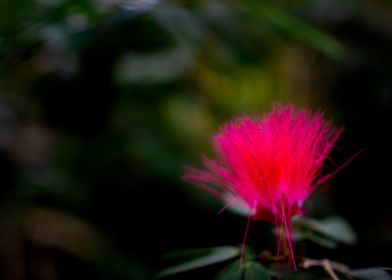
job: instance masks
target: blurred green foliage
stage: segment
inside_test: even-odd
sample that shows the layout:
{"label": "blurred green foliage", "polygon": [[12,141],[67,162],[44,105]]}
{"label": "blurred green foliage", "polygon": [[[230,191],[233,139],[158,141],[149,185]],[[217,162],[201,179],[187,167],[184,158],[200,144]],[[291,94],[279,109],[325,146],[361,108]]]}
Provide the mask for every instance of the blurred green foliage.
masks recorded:
{"label": "blurred green foliage", "polygon": [[[323,217],[339,209],[353,221],[365,243],[358,245],[354,259],[349,248],[339,257],[363,267],[369,257],[379,265],[389,265],[381,261],[391,259],[390,213],[381,207],[386,204],[385,188],[389,166],[378,164],[382,156],[387,158],[390,139],[384,135],[385,128],[390,126],[392,58],[390,52],[392,45],[391,2],[366,0],[231,1],[88,0],[1,0],[0,5],[0,170],[1,174],[0,209],[0,279],[72,279],[76,278],[121,279],[151,279],[162,268],[160,254],[175,249],[236,244],[242,238],[243,220],[229,214],[214,216],[220,204],[205,193],[181,183],[182,166],[198,161],[199,154],[210,152],[209,142],[211,135],[224,120],[241,113],[259,114],[269,109],[273,102],[291,102],[299,106],[321,107],[332,117],[349,128],[340,146],[349,150],[342,157],[368,145],[369,155],[341,179],[334,204],[328,195],[310,207],[315,214]],[[271,247],[272,240],[251,234],[250,238],[260,248]],[[194,274],[195,279],[206,278],[216,274],[207,271]],[[310,252],[336,257],[335,253],[309,248]],[[362,218],[366,213],[374,217],[370,224],[362,225]],[[352,196],[354,190],[357,198],[347,207],[346,199]],[[352,175],[369,174],[366,178]],[[376,250],[385,247],[383,254]],[[366,191],[371,185],[373,192]]]}

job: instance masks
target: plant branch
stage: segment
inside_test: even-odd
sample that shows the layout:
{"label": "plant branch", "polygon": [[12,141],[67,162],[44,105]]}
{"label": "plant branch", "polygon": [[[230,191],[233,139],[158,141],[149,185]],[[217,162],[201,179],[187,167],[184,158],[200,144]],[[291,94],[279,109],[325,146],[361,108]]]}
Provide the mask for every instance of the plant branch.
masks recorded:
{"label": "plant branch", "polygon": [[322,267],[327,274],[334,280],[340,280],[335,272],[335,271],[340,272],[347,275],[350,271],[349,267],[343,264],[331,261],[327,259],[317,260],[305,258],[298,265],[306,269],[311,267],[316,266]]}

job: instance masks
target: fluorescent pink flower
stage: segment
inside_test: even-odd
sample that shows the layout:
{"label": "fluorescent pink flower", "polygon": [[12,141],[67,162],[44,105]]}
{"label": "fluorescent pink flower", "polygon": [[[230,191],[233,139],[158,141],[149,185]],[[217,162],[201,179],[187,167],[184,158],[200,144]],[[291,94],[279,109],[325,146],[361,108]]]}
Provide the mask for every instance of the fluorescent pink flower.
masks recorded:
{"label": "fluorescent pink flower", "polygon": [[[191,169],[184,175],[184,179],[205,189],[222,199],[227,191],[237,199],[245,201],[250,210],[250,218],[257,220],[265,220],[285,229],[286,238],[278,238],[278,247],[282,243],[289,248],[292,261],[294,262],[293,250],[291,243],[291,218],[295,215],[302,214],[302,204],[315,188],[327,180],[339,170],[327,175],[322,175],[322,167],[343,129],[333,129],[330,123],[325,121],[322,113],[318,112],[314,114],[305,110],[297,110],[290,106],[282,107],[277,105],[272,112],[256,119],[251,119],[245,116],[226,123],[214,138],[214,147],[219,160],[212,160],[203,156],[203,162],[207,170]],[[220,188],[214,188],[210,185],[220,186]]]}

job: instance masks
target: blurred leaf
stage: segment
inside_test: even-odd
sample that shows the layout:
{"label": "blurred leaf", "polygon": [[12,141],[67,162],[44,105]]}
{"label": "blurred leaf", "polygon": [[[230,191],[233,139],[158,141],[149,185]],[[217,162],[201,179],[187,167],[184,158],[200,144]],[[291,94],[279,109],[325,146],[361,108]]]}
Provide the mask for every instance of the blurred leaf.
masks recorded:
{"label": "blurred leaf", "polygon": [[120,59],[117,71],[117,74],[119,82],[129,82],[133,83],[148,82],[162,82],[175,79],[183,75],[186,69],[191,63],[193,59],[193,54],[190,48],[180,47],[170,49],[158,52],[145,54],[143,53],[130,52]]}
{"label": "blurred leaf", "polygon": [[231,264],[224,269],[215,279],[216,280],[242,280],[244,274],[240,264],[240,260],[237,260]]}
{"label": "blurred leaf", "polygon": [[236,247],[230,246],[222,246],[224,247],[204,248],[200,248],[185,250],[176,251],[170,252],[166,254],[161,259],[168,260],[191,259],[193,259],[207,255],[216,250],[225,250],[238,251],[240,250]]}
{"label": "blurred leaf", "polygon": [[206,249],[198,249],[179,252],[172,253],[172,258],[173,256],[180,257],[190,257],[196,255],[196,258],[191,259],[173,266],[167,268],[162,271],[158,274],[159,277],[163,277],[169,275],[191,270],[213,264],[225,261],[239,255],[240,251],[238,247],[225,246],[221,247],[218,247]]}
{"label": "blurred leaf", "polygon": [[264,111],[271,100],[271,95],[276,91],[273,73],[266,68],[262,67],[234,67],[229,69],[227,68],[223,71],[207,64],[200,64],[197,68],[196,78],[199,86],[204,93],[216,104],[224,108],[228,108],[237,113]]}
{"label": "blurred leaf", "polygon": [[321,53],[331,58],[338,59],[344,54],[344,47],[337,41],[323,32],[300,20],[288,14],[282,10],[268,3],[268,1],[251,1],[249,7],[249,12],[258,18],[264,21],[274,29],[282,34],[293,38],[303,42]]}
{"label": "blurred leaf", "polygon": [[318,230],[322,233],[333,238],[338,241],[348,244],[354,244],[357,240],[356,234],[349,224],[346,221],[339,217],[330,217],[332,218],[325,219],[320,225]]}
{"label": "blurred leaf", "polygon": [[[190,99],[186,95],[182,94],[180,95],[175,95],[166,99],[166,100],[162,105],[162,111],[163,119],[168,129],[176,142],[186,145],[186,147],[194,152],[201,152],[201,149],[194,147],[203,147],[207,142],[213,126],[213,117],[204,104],[194,99]],[[192,126],[188,125],[192,122]]]}
{"label": "blurred leaf", "polygon": [[312,239],[318,241],[322,240],[314,237],[310,232],[306,232],[306,230],[313,231],[326,237],[339,242],[351,245],[355,243],[357,240],[356,234],[349,224],[343,219],[339,217],[331,217],[324,220],[320,221],[306,217],[300,216],[302,217],[296,217],[292,222],[300,227],[298,229],[303,231],[307,239]]}
{"label": "blurred leaf", "polygon": [[173,1],[167,1],[167,3],[152,11],[152,14],[162,26],[163,26],[182,44],[184,44],[191,48],[196,48],[201,40],[205,37],[206,33],[205,27],[200,16],[196,13],[189,9],[185,9],[182,6],[178,5]]}
{"label": "blurred leaf", "polygon": [[297,229],[293,229],[293,234],[294,240],[299,241],[308,240],[313,242],[321,246],[331,249],[335,249],[338,245],[334,240],[329,239],[324,236],[320,235],[315,232],[309,231],[304,231],[306,232]]}
{"label": "blurred leaf", "polygon": [[122,8],[133,11],[142,11],[151,9],[159,3],[159,0],[128,0],[130,1],[125,1],[123,2],[119,1],[118,6],[119,4]]}
{"label": "blurred leaf", "polygon": [[130,279],[140,280],[152,278],[150,270],[142,263],[138,259],[125,254],[113,244],[100,232],[94,227],[80,219],[65,212],[53,208],[43,207],[30,207],[20,213],[20,216],[16,216],[16,220],[28,240],[33,243],[45,248],[52,248],[63,251],[73,256],[94,264],[100,269],[101,274],[116,275]]}
{"label": "blurred leaf", "polygon": [[14,32],[17,32],[26,27],[31,19],[31,12],[34,8],[33,1],[29,0],[14,1],[6,0],[2,0],[0,3],[0,38],[4,39],[3,35],[4,36],[11,36],[15,35]]}
{"label": "blurred leaf", "polygon": [[357,278],[357,279],[374,280],[388,280],[392,279],[391,275],[384,270],[389,270],[389,268],[377,267],[374,268],[368,268],[364,269],[352,270],[350,273],[351,276]]}
{"label": "blurred leaf", "polygon": [[[244,217],[248,217],[249,215],[249,211],[250,211],[249,207],[245,201],[239,197],[235,197],[229,193],[225,193],[223,197],[224,202],[224,206],[229,205],[226,210],[230,210],[232,212]],[[254,214],[254,211],[252,211],[252,214]]]}
{"label": "blurred leaf", "polygon": [[326,238],[322,236],[315,234],[311,234],[307,236],[307,239],[321,246],[331,249],[333,249],[337,248],[338,244],[334,241]]}
{"label": "blurred leaf", "polygon": [[269,273],[260,263],[253,261],[246,262],[242,267],[240,263],[240,260],[236,260],[236,261],[225,268],[215,279],[216,280],[259,280],[270,279]]}
{"label": "blurred leaf", "polygon": [[[293,232],[292,232],[294,240],[297,241],[301,241],[308,240],[313,242],[319,245],[330,249],[334,249],[338,246],[337,242],[315,232],[307,229],[299,228],[293,228]],[[276,235],[276,228],[274,231]]]}
{"label": "blurred leaf", "polygon": [[43,247],[55,248],[88,261],[94,260],[97,254],[105,245],[105,240],[101,234],[93,227],[78,218],[56,209],[45,207],[32,207],[24,211],[18,219],[18,221],[26,237],[34,243],[38,244]]}
{"label": "blurred leaf", "polygon": [[245,271],[244,277],[245,275],[244,280],[266,280],[270,279],[270,277],[267,270],[259,263],[252,261],[247,263],[244,266],[244,273]]}

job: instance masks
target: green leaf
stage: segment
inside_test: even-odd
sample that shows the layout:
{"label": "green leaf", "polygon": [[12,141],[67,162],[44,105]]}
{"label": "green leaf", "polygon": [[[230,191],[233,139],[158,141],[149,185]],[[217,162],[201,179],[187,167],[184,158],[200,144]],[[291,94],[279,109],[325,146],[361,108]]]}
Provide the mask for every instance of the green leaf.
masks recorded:
{"label": "green leaf", "polygon": [[186,260],[198,258],[209,254],[213,248],[195,248],[197,249],[192,249],[176,251],[169,252],[162,256],[162,260],[175,260],[173,261]]}
{"label": "green leaf", "polygon": [[243,278],[244,272],[240,264],[240,260],[237,260],[231,264],[224,269],[215,279],[216,280],[242,280]]}
{"label": "green leaf", "polygon": [[307,239],[319,245],[330,249],[334,249],[337,248],[338,244],[334,241],[324,237],[325,236],[318,235],[314,233],[313,234],[309,234],[307,237]]}
{"label": "green leaf", "polygon": [[225,205],[229,205],[226,209],[238,215],[245,217],[249,217],[250,211],[249,207],[245,201],[238,197],[239,198],[236,198],[232,195],[229,193],[225,193],[223,197],[224,207]]}
{"label": "green leaf", "polygon": [[357,279],[372,280],[391,280],[392,278],[390,274],[385,271],[389,269],[387,268],[380,268],[376,267],[374,268],[368,268],[364,269],[352,270],[350,273],[351,276],[357,278]]}
{"label": "green leaf", "polygon": [[245,264],[243,269],[244,271],[244,280],[266,280],[270,279],[270,277],[268,271],[259,263],[252,261]]}
{"label": "green leaf", "polygon": [[[238,256],[240,252],[239,248],[235,247],[227,246],[217,247],[206,249],[199,249],[191,250],[180,252],[176,252],[172,254],[168,257],[171,258],[188,257],[188,259],[180,263],[165,269],[158,274],[158,277],[163,277],[169,275],[187,271],[221,262],[225,261]],[[190,259],[193,256],[197,256]]]}
{"label": "green leaf", "polygon": [[[301,241],[308,240],[313,242],[319,245],[330,249],[334,249],[337,248],[338,244],[335,240],[331,240],[331,239],[312,230],[310,230],[306,228],[293,228],[292,230],[293,238],[296,242]],[[276,234],[276,229],[275,232]]]}
{"label": "green leaf", "polygon": [[240,261],[241,260],[237,260],[231,264],[224,269],[214,280],[266,280],[270,279],[269,271],[259,263],[254,261],[247,262],[241,266]]}
{"label": "green leaf", "polygon": [[301,216],[302,217],[296,217],[292,222],[300,227],[305,233],[307,239],[313,238],[315,240],[309,232],[306,232],[306,230],[312,231],[317,233],[332,240],[351,245],[355,243],[357,240],[356,234],[349,224],[343,219],[339,217],[331,217],[321,221]]}
{"label": "green leaf", "polygon": [[325,219],[319,226],[319,232],[322,233],[327,236],[331,237],[340,242],[348,244],[354,244],[357,240],[356,234],[349,224],[344,220],[342,218],[336,217],[330,217],[332,218]]}

